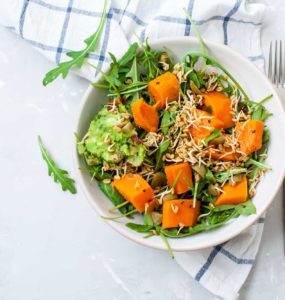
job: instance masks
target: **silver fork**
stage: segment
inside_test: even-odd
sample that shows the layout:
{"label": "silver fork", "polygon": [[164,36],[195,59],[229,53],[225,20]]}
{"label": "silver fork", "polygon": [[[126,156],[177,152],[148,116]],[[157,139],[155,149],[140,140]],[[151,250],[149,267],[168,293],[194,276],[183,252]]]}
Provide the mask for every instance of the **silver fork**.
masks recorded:
{"label": "silver fork", "polygon": [[[270,43],[269,53],[268,60],[268,71],[267,75],[269,79],[274,85],[279,96],[281,100],[285,101],[285,48],[282,41],[279,41],[275,41]],[[282,204],[283,208],[282,218],[283,218],[283,228],[284,250],[285,255],[285,178],[283,181]]]}

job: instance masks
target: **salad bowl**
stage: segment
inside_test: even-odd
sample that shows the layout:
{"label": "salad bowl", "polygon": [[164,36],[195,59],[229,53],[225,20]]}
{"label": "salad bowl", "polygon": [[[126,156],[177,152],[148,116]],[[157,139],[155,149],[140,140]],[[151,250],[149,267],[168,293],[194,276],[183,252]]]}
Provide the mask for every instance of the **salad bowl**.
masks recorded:
{"label": "salad bowl", "polygon": [[[208,53],[217,60],[234,76],[253,101],[258,101],[271,93],[273,97],[263,105],[274,115],[266,121],[270,134],[270,143],[266,163],[272,167],[262,178],[257,188],[257,192],[253,199],[253,202],[256,208],[256,213],[248,216],[241,216],[228,222],[224,226],[188,237],[169,239],[170,248],[174,251],[182,251],[197,250],[210,247],[228,241],[244,231],[261,217],[273,200],[284,178],[285,162],[283,155],[285,144],[285,115],[283,107],[279,98],[271,84],[263,73],[249,60],[227,46],[222,45],[210,42],[206,42]],[[73,150],[74,154],[74,165],[76,169],[78,181],[84,193],[91,204],[97,212],[97,217],[110,215],[109,210],[113,205],[100,190],[95,180],[91,182],[89,173],[83,172],[78,168],[84,168],[85,162],[82,156],[78,155],[76,143]],[[75,131],[82,138],[88,129],[90,123],[94,116],[106,101],[106,93],[104,90],[91,86],[87,90],[82,100],[78,115]],[[172,53],[177,62],[188,51],[198,51],[200,48],[198,39],[190,37],[182,37],[180,38],[162,39],[149,44],[154,49],[161,49],[165,47]],[[104,220],[118,232],[124,236],[140,244],[158,249],[167,250],[167,246],[159,236],[154,236],[145,240],[140,233],[136,232],[124,225],[130,221],[126,218],[115,220]],[[141,223],[143,218],[139,215],[131,222]]]}

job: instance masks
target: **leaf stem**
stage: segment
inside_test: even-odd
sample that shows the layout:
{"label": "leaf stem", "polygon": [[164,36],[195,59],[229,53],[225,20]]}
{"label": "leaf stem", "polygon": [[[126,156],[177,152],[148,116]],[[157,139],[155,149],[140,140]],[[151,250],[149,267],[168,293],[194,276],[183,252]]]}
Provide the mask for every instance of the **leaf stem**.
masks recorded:
{"label": "leaf stem", "polygon": [[138,212],[137,209],[135,209],[133,210],[128,212],[124,214],[114,217],[101,216],[101,218],[108,220],[114,220],[125,217],[134,213]]}
{"label": "leaf stem", "polygon": [[109,212],[111,212],[128,204],[130,202],[126,200],[126,201],[123,202],[109,209]]}
{"label": "leaf stem", "polygon": [[172,259],[174,259],[174,254],[168,241],[164,234],[161,232],[159,232],[159,234],[162,239],[166,245],[167,248],[169,253],[170,253]]}

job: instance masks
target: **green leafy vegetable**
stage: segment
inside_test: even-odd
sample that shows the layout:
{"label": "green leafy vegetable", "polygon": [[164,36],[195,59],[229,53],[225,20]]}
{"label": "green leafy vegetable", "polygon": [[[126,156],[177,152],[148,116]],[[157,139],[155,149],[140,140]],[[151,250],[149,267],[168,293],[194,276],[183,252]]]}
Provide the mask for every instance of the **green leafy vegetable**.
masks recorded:
{"label": "green leafy vegetable", "polygon": [[164,141],[160,146],[156,153],[156,163],[155,170],[157,170],[161,168],[162,166],[162,157],[166,152],[170,144],[170,141]]}
{"label": "green leafy vegetable", "polygon": [[269,142],[270,138],[270,133],[268,129],[266,127],[263,132],[262,143],[263,144],[265,144]]}
{"label": "green leafy vegetable", "polygon": [[255,120],[265,121],[268,117],[272,116],[272,113],[269,113],[263,105],[260,105],[252,114],[252,119]]}
{"label": "green leafy vegetable", "polygon": [[227,171],[219,172],[215,174],[216,180],[217,182],[222,183],[229,179],[231,176],[244,173],[247,173],[247,169],[245,168],[239,168],[235,169]]}
{"label": "green leafy vegetable", "polygon": [[210,141],[218,137],[219,135],[220,137],[221,131],[220,129],[214,129],[213,133],[205,139],[204,140],[205,145],[208,146],[209,141]]}
{"label": "green leafy vegetable", "polygon": [[150,215],[146,213],[144,215],[144,224],[146,225],[150,225],[154,226],[154,223]]}
{"label": "green leafy vegetable", "polygon": [[132,223],[127,223],[126,226],[131,229],[137,232],[142,233],[148,232],[152,229],[153,229],[154,226],[152,225],[148,225]]}
{"label": "green leafy vegetable", "polygon": [[40,136],[38,136],[38,141],[42,155],[42,156],[45,162],[46,161],[48,168],[48,174],[49,176],[53,175],[54,179],[55,182],[59,182],[61,185],[63,191],[69,190],[73,195],[77,192],[75,187],[74,184],[74,180],[68,177],[68,172],[62,169],[58,168],[53,160],[48,153],[43,144]]}
{"label": "green leafy vegetable", "polygon": [[[111,184],[105,184],[104,182],[100,181],[98,181],[98,185],[100,189],[108,198],[114,205],[115,206],[116,206],[126,201],[119,193],[115,188],[114,190]],[[134,208],[132,204],[129,204],[119,208],[117,209],[123,214],[125,214],[129,212],[134,210]]]}
{"label": "green leafy vegetable", "polygon": [[246,167],[249,167],[250,165],[254,165],[261,169],[270,170],[271,168],[271,167],[264,163],[260,161],[257,161],[253,159],[249,159],[245,164]]}
{"label": "green leafy vegetable", "polygon": [[209,55],[202,52],[189,52],[183,57],[182,61],[185,63],[187,61],[186,57],[197,58],[202,57],[206,59],[206,63],[218,68],[224,72],[231,80],[237,87],[241,92],[243,95],[245,100],[248,105],[252,105],[253,101],[252,103],[244,90],[237,81],[221,64],[214,58]]}
{"label": "green leafy vegetable", "polygon": [[170,115],[170,112],[166,110],[164,110],[162,114],[161,124],[160,127],[163,134],[166,135],[168,133],[169,129],[169,127],[173,124],[173,120],[172,122]]}
{"label": "green leafy vegetable", "polygon": [[202,219],[201,223],[196,225],[192,227],[185,228],[179,232],[179,229],[166,229],[162,230],[163,234],[168,237],[173,238],[179,238],[189,236],[205,231],[211,230],[218,227],[222,226],[230,220],[236,218],[241,215],[245,215],[247,216],[256,213],[256,209],[252,201],[248,201],[237,205],[225,205],[214,208],[209,211],[209,214],[205,214],[205,215]]}
{"label": "green leafy vegetable", "polygon": [[91,35],[91,36],[84,40],[86,46],[83,50],[68,52],[66,55],[72,59],[68,61],[61,63],[54,69],[48,72],[45,76],[43,80],[43,85],[45,86],[53,81],[61,74],[64,79],[72,67],[76,66],[76,67],[80,68],[84,62],[84,60],[88,54],[92,52],[97,48],[100,38],[101,34],[106,18],[106,14],[107,0],[105,0],[101,19],[98,27],[95,33]]}

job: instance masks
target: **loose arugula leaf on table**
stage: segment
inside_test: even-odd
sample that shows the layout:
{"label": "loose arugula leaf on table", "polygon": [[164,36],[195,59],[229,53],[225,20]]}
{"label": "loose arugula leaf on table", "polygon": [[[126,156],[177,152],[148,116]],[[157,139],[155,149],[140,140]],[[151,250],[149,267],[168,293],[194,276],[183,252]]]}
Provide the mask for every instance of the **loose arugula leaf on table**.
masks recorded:
{"label": "loose arugula leaf on table", "polygon": [[69,61],[63,62],[59,64],[56,68],[48,72],[45,76],[43,80],[44,87],[53,81],[60,75],[64,78],[67,76],[72,67],[81,68],[87,55],[95,50],[98,46],[103,27],[106,19],[106,14],[107,0],[105,0],[102,14],[100,22],[96,32],[86,39],[84,40],[86,47],[82,50],[76,51],[72,51],[65,54],[72,59]]}
{"label": "loose arugula leaf on table", "polygon": [[[98,185],[100,189],[114,205],[115,206],[117,206],[122,203],[126,201],[119,193],[115,188],[113,188],[111,184],[107,184],[101,181],[98,181]],[[125,214],[129,212],[134,210],[134,208],[132,204],[128,204],[124,206],[117,209],[123,214]],[[131,218],[130,215],[129,218]]]}
{"label": "loose arugula leaf on table", "polygon": [[68,172],[62,169],[58,168],[53,160],[48,153],[43,144],[40,136],[38,136],[38,141],[42,155],[42,156],[45,162],[46,161],[48,168],[48,174],[49,176],[53,175],[54,179],[54,181],[60,183],[63,191],[69,190],[74,195],[77,191],[74,185],[75,181],[71,178],[68,177]]}

